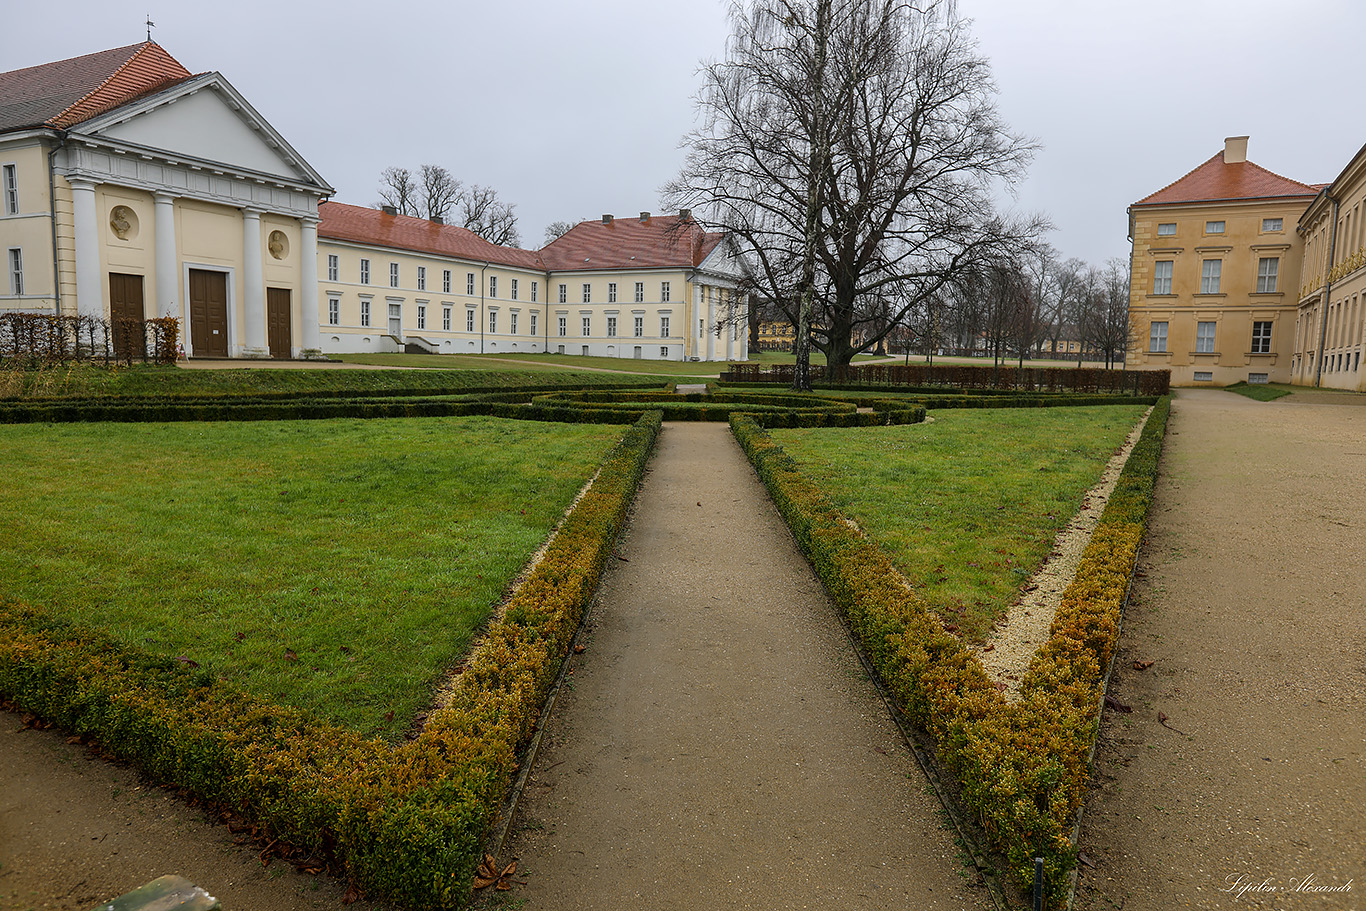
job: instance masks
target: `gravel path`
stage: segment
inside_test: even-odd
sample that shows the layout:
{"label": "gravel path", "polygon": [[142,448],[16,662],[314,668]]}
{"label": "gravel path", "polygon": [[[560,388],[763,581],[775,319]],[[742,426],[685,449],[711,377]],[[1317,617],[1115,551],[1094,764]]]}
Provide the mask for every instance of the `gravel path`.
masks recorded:
{"label": "gravel path", "polygon": [[[1175,400],[1148,536],[1109,694],[1133,712],[1107,711],[1080,846],[1093,867],[1084,867],[1076,905],[1083,911],[1266,908],[1312,911],[1366,908],[1366,571],[1362,490],[1366,488],[1366,408],[1335,404],[1260,403],[1217,390],[1183,390]],[[1350,884],[1351,891],[1316,891]]]}
{"label": "gravel path", "polygon": [[627,559],[609,568],[588,621],[587,651],[574,659],[572,685],[560,695],[507,852],[520,858],[518,898],[530,909],[702,909],[985,908],[988,900],[970,883],[924,779],[864,673],[829,601],[724,424],[666,423],[619,553]]}

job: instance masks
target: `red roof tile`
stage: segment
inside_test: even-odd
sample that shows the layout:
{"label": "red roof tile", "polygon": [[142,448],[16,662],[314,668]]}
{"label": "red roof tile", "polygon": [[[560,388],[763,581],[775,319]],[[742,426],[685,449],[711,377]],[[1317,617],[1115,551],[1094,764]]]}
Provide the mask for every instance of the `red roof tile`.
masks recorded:
{"label": "red roof tile", "polygon": [[721,233],[708,233],[694,221],[676,216],[653,216],[645,221],[635,218],[614,219],[605,225],[601,220],[582,222],[539,251],[549,271],[574,271],[661,268],[695,268],[713,251],[722,238]]}
{"label": "red roof tile", "polygon": [[137,44],[0,74],[0,132],[36,127],[68,128],[114,108],[191,76],[189,72],[155,42]]}
{"label": "red roof tile", "polygon": [[545,271],[540,258],[536,252],[492,244],[466,228],[449,225],[439,225],[427,220],[403,215],[388,215],[381,210],[327,201],[319,206],[320,222],[318,232],[320,238],[368,244],[400,250],[424,252],[475,261]]}
{"label": "red roof tile", "polygon": [[1225,164],[1222,151],[1181,178],[1158,191],[1132,204],[1134,206],[1148,206],[1211,201],[1265,199],[1293,197],[1311,197],[1317,195],[1318,189],[1314,186],[1280,176],[1249,161]]}

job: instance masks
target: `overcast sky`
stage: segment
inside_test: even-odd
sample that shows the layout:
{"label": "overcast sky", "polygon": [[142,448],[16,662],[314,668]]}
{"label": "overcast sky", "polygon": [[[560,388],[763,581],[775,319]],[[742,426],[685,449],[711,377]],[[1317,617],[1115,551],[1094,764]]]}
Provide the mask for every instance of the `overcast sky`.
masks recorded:
{"label": "overcast sky", "polygon": [[[69,0],[9,5],[0,50],[0,72],[145,40],[146,14],[157,24],[152,36],[192,72],[219,70],[336,189],[338,201],[367,205],[377,200],[378,173],[388,165],[443,164],[465,182],[489,185],[516,207],[524,247],[540,247],[546,223],[659,210],[658,190],[682,164],[681,138],[694,124],[699,63],[723,56],[728,27],[724,0],[652,3],[641,0],[521,0],[517,3],[336,0],[327,4],[253,0],[205,3],[194,0]],[[1049,239],[1062,254],[1094,262],[1128,254],[1126,205],[1166,185],[1222,149],[1225,136],[1250,134],[1249,158],[1278,173],[1310,183],[1331,181],[1366,140],[1354,117],[1359,76],[1351,42],[1333,37],[1366,35],[1366,4],[1356,0],[1192,0],[1142,6],[1096,0],[958,0],[993,68],[1005,121],[1043,146],[1011,206],[1047,213],[1057,227]]]}

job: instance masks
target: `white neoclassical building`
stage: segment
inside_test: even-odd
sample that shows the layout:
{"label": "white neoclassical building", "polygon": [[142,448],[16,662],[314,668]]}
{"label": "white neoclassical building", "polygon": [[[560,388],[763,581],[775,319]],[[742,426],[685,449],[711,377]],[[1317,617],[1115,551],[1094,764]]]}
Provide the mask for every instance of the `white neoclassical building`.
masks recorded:
{"label": "white neoclassical building", "polygon": [[5,251],[8,281],[0,283],[0,310],[31,309],[112,318],[179,317],[183,350],[191,357],[297,357],[320,353],[415,350],[439,353],[551,352],[624,358],[724,360],[748,357],[741,263],[721,234],[706,231],[687,213],[585,221],[538,252],[497,246],[462,227],[326,200],[335,192],[218,72],[193,75],[154,42],[149,42],[0,74],[0,250]]}

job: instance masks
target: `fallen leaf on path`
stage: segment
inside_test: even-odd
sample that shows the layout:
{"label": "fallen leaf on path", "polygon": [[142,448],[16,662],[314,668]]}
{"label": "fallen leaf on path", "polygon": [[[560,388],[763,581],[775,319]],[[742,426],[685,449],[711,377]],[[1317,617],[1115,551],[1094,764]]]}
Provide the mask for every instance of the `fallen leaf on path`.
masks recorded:
{"label": "fallen leaf on path", "polygon": [[586,650],[586,646],[582,645],[575,645],[573,648],[573,654],[582,654]]}
{"label": "fallen leaf on path", "polygon": [[1132,663],[1135,670],[1144,670],[1150,667],[1154,664],[1154,660],[1136,660]]}
{"label": "fallen leaf on path", "polygon": [[1164,713],[1159,711],[1158,716],[1159,723],[1163,726],[1177,733],[1187,736],[1185,732],[1175,728],[1168,723],[1168,716]]}
{"label": "fallen leaf on path", "polygon": [[1131,713],[1133,708],[1120,702],[1107,694],[1104,699],[1104,703],[1107,708],[1123,713]]}
{"label": "fallen leaf on path", "polygon": [[349,905],[357,901],[360,897],[359,892],[355,884],[351,883],[342,899],[343,905]]}
{"label": "fallen leaf on path", "polygon": [[506,866],[500,870],[495,859],[492,855],[486,854],[475,875],[473,887],[477,890],[486,888],[491,885],[498,891],[509,891],[512,883],[511,877],[516,871],[517,863],[515,859]]}

